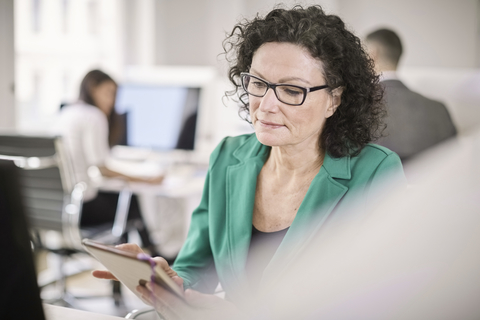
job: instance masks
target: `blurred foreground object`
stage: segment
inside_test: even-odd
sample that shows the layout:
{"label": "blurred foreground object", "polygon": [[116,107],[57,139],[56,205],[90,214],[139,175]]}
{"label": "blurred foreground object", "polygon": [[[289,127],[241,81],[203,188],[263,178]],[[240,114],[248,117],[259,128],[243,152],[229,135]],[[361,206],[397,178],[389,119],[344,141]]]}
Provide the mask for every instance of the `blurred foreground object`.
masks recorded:
{"label": "blurred foreground object", "polygon": [[289,274],[267,291],[265,306],[271,319],[480,319],[480,197],[480,170],[478,163],[480,152],[480,130],[458,141],[450,141],[430,151],[407,165],[406,171],[412,179],[410,188],[387,199],[365,219],[353,223],[347,221],[320,234]]}
{"label": "blurred foreground object", "polygon": [[37,281],[34,260],[25,212],[24,202],[19,183],[19,169],[10,161],[0,160],[0,253],[1,257],[0,272],[1,279],[0,296],[0,319],[24,319],[41,320],[45,319],[40,297],[40,291],[37,285]]}

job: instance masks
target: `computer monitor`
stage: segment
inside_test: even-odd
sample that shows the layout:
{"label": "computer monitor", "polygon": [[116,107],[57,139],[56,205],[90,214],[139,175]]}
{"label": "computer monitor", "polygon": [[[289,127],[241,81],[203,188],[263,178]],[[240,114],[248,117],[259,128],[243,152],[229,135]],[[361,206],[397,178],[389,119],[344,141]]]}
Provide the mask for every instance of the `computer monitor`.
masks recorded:
{"label": "computer monitor", "polygon": [[118,88],[115,109],[120,113],[126,115],[126,144],[133,147],[146,148],[162,151],[167,151],[177,149],[194,150],[197,125],[197,118],[201,88],[182,85],[123,83]]}

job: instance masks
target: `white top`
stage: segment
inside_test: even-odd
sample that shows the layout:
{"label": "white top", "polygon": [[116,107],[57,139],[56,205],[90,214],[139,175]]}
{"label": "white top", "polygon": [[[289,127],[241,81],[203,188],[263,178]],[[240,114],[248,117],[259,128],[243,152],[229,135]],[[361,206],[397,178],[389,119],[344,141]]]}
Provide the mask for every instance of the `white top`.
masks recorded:
{"label": "white top", "polygon": [[101,110],[94,106],[81,102],[62,108],[58,117],[54,130],[55,134],[62,136],[66,149],[73,161],[73,166],[76,182],[85,181],[89,187],[85,195],[85,200],[90,200],[96,196],[96,190],[88,174],[88,169],[92,166],[104,166],[110,151],[108,143],[108,135],[109,133],[107,117]]}

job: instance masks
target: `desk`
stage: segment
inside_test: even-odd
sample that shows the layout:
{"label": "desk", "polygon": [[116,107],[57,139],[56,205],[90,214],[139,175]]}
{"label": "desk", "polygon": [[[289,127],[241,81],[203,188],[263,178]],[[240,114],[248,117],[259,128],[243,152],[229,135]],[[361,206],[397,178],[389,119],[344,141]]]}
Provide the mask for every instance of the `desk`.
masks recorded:
{"label": "desk", "polygon": [[46,316],[46,320],[62,320],[66,319],[73,320],[83,320],[87,319],[92,320],[112,320],[125,319],[123,318],[114,316],[95,313],[80,310],[69,308],[52,305],[47,304],[43,304],[43,308]]}
{"label": "desk", "polygon": [[[176,164],[169,167],[165,174],[165,180],[160,184],[154,185],[146,183],[124,182],[126,181],[115,179],[107,179],[103,178],[99,183],[99,190],[106,191],[113,191],[117,192],[127,187],[138,196],[143,216],[147,224],[154,242],[157,246],[159,250],[165,257],[170,258],[174,257],[180,249],[186,237],[190,223],[191,212],[197,207],[200,202],[207,171],[207,165]],[[141,166],[141,163],[132,163],[132,167],[137,166]],[[120,169],[120,165],[117,164],[116,170]],[[129,165],[125,161],[123,165]]]}

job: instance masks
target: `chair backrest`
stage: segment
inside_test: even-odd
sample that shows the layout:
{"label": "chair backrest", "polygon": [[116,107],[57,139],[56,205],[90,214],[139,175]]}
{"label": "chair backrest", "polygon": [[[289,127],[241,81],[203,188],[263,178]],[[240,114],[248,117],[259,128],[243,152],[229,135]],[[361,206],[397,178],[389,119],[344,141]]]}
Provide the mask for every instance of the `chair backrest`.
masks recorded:
{"label": "chair backrest", "polygon": [[80,248],[80,240],[79,221],[83,196],[84,186],[75,183],[71,162],[63,147],[61,137],[55,136],[41,136],[13,135],[1,134],[0,139],[0,159],[11,160],[20,168],[20,183],[25,200],[26,213],[31,227],[35,229],[53,230],[62,232],[68,247]]}

